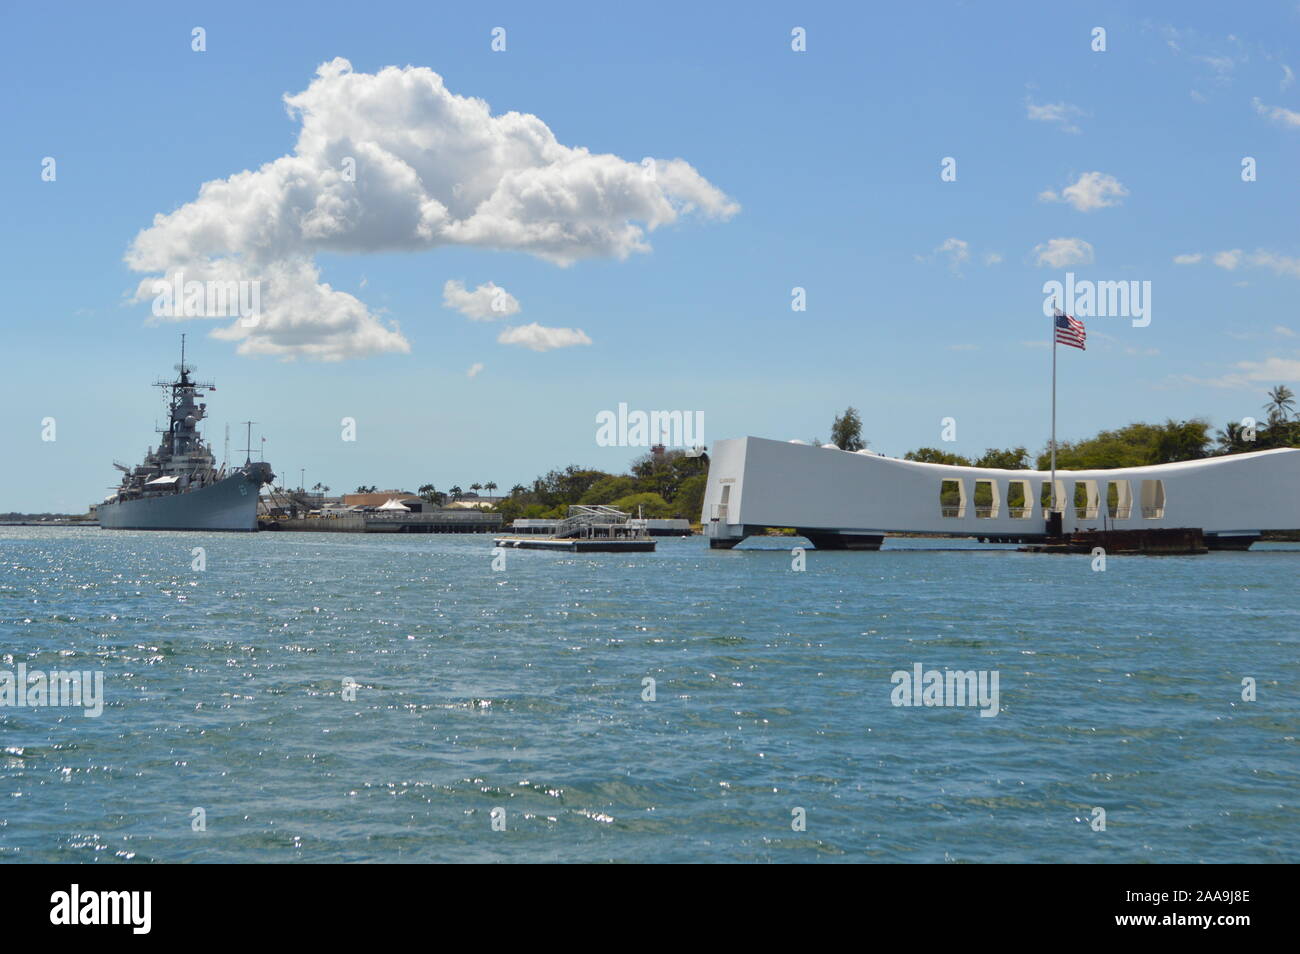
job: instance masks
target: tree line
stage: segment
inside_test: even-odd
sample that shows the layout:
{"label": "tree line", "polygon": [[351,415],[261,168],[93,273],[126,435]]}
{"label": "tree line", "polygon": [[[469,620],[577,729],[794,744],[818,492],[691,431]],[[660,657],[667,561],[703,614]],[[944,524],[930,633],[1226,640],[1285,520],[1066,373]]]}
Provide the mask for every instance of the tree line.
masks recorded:
{"label": "tree line", "polygon": [[[457,500],[464,494],[464,490],[458,485],[454,485],[445,492],[439,490],[431,483],[427,483],[420,486],[416,494],[428,502],[440,505]],[[470,485],[469,489],[477,496],[480,490],[486,490],[491,497],[498,486],[493,480],[483,483],[476,482]],[[359,485],[354,492],[358,494],[373,493],[379,493],[377,485]],[[329,488],[325,486],[324,491],[328,492]]]}
{"label": "tree line", "polygon": [[680,450],[671,450],[656,454],[646,454],[633,461],[628,474],[614,474],[573,464],[561,470],[552,470],[534,480],[529,488],[516,484],[507,498],[495,506],[507,525],[516,518],[563,518],[571,504],[608,505],[635,514],[640,510],[645,517],[658,518],[682,517],[696,522],[701,512],[707,475],[707,457],[693,457]]}
{"label": "tree line", "polygon": [[[1155,424],[1138,422],[1073,442],[1057,442],[1057,468],[1065,470],[1111,469],[1185,461],[1285,447],[1300,447],[1300,417],[1296,417],[1296,397],[1290,388],[1280,384],[1267,392],[1264,421],[1255,423],[1231,421],[1212,435],[1212,423],[1202,418],[1179,421],[1171,419]],[[904,460],[1010,470],[1031,469],[1030,453],[1024,446],[1003,449],[991,448],[975,459],[929,446],[906,452]],[[855,451],[869,446],[862,438],[860,415],[851,407],[832,421],[832,442],[841,449]],[[1033,469],[1046,470],[1050,467],[1050,445],[1034,457]]]}

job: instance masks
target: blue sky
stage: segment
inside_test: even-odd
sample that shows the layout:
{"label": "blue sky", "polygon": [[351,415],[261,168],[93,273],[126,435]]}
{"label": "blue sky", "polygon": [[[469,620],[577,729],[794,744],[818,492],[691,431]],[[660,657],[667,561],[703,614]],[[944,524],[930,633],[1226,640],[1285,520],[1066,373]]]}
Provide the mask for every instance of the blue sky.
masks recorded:
{"label": "blue sky", "polygon": [[[697,4],[446,7],[434,4],[231,4],[199,12],[171,4],[71,5],[61,14],[10,4],[0,39],[0,198],[3,317],[0,436],[12,456],[0,479],[0,510],[81,510],[116,482],[111,459],[133,462],[150,442],[161,399],[148,384],[174,364],[182,329],[202,375],[218,380],[207,434],[220,453],[225,424],[253,418],[277,471],[334,487],[511,484],[572,462],[621,471],[639,449],[596,447],[595,414],[612,408],[703,410],[706,437],[826,438],[832,416],[849,403],[860,409],[871,447],[890,454],[939,443],[941,418],[957,418],[956,453],[1023,443],[1036,452],[1047,440],[1050,358],[1042,285],[1052,278],[1151,282],[1151,324],[1089,317],[1089,351],[1061,350],[1059,435],[1067,440],[1137,420],[1206,415],[1216,424],[1259,413],[1268,386],[1300,383],[1300,242],[1295,234],[1300,150],[1300,5],[1292,1],[1236,8],[1210,3],[828,5],[760,4],[721,10]],[[303,244],[294,209],[201,202],[193,224],[177,218],[152,231],[147,264],[166,269],[194,251],[224,256],[213,229],[240,235],[261,268],[314,262],[319,280],[280,300],[265,329],[293,329],[303,353],[240,353],[241,341],[209,337],[229,319],[155,320],[136,288],[163,273],[127,264],[140,232],[199,198],[200,187],[294,154],[301,125],[284,107],[338,57],[352,64],[344,83],[366,83],[387,66],[430,69],[453,95],[486,100],[493,120],[512,111],[537,117],[561,147],[624,159],[538,173],[547,208],[540,222],[580,236],[592,221],[615,236],[624,219],[582,207],[583,175],[601,176],[614,193],[645,155],[688,163],[668,222],[642,232],[643,252],[594,241],[564,265],[511,237],[537,221],[458,225],[430,245],[383,231],[406,211],[390,196],[333,246]],[[427,168],[457,176],[496,174],[476,163],[455,167],[456,140],[432,120],[381,100],[385,114],[331,119],[353,147],[366,135],[428,137]],[[443,305],[447,280],[506,288],[520,312],[479,322]],[[315,361],[305,347],[327,330],[309,295],[345,304],[361,330]],[[590,342],[538,351],[497,340],[510,327],[581,329]],[[358,345],[392,333],[406,350]],[[357,441],[340,440],[342,417],[357,420]],[[956,181],[940,181],[942,158],[956,158]],[[807,311],[791,311],[793,287],[806,288]],[[791,28],[806,29],[807,51],[791,50]],[[57,420],[57,440],[41,441],[43,418]],[[1255,159],[1257,181],[1242,181],[1242,157]],[[193,27],[206,30],[206,52],[191,50]],[[495,26],[506,28],[506,51],[490,49]],[[56,180],[41,180],[43,158],[56,158]],[[1105,52],[1090,49],[1096,26],[1106,28]],[[258,245],[274,225],[290,238]]]}

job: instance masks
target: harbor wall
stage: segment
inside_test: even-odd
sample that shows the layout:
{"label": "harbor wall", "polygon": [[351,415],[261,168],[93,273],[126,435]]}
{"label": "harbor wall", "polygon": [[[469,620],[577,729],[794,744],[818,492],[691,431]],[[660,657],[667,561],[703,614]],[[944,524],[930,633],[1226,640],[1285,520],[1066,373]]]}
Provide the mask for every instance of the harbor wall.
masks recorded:
{"label": "harbor wall", "polygon": [[437,511],[429,513],[352,513],[337,515],[273,519],[265,519],[259,522],[259,529],[304,532],[395,533],[491,533],[499,530],[503,524],[499,514],[460,510],[462,511]]}

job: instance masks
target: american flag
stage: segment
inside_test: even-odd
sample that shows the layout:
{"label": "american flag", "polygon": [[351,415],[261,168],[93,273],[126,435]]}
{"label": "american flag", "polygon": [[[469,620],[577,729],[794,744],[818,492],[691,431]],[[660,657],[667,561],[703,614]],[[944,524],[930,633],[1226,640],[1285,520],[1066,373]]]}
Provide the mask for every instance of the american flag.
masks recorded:
{"label": "american flag", "polygon": [[1084,324],[1072,316],[1058,314],[1055,318],[1055,342],[1085,350],[1086,332]]}

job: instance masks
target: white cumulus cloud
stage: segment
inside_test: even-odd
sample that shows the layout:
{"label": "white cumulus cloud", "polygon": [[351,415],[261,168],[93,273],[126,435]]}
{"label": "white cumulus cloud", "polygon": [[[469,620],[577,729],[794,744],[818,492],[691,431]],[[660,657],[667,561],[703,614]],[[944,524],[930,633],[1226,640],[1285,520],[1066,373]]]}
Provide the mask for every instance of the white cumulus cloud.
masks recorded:
{"label": "white cumulus cloud", "polygon": [[1195,379],[1197,383],[1226,388],[1257,388],[1263,384],[1275,384],[1279,382],[1300,382],[1300,360],[1276,356],[1269,356],[1261,361],[1238,361],[1231,367],[1234,369],[1218,378],[1203,381]]}
{"label": "white cumulus cloud", "polygon": [[1213,264],[1221,268],[1228,270],[1235,270],[1240,264],[1244,253],[1239,249],[1216,252],[1212,257]]}
{"label": "white cumulus cloud", "polygon": [[503,330],[496,340],[501,344],[517,345],[540,352],[577,345],[589,345],[593,342],[581,329],[546,327],[534,322],[527,325],[513,327]]}
{"label": "white cumulus cloud", "polygon": [[1114,176],[1095,171],[1082,173],[1077,181],[1065,187],[1059,195],[1050,189],[1040,193],[1039,198],[1044,201],[1067,202],[1079,211],[1089,212],[1119,204],[1119,200],[1128,195],[1128,190]]}
{"label": "white cumulus cloud", "polygon": [[1300,113],[1280,106],[1270,106],[1263,104],[1259,98],[1254,98],[1252,102],[1257,113],[1278,125],[1288,128],[1300,128]]}
{"label": "white cumulus cloud", "polygon": [[[972,261],[972,250],[968,241],[955,237],[949,237],[927,255],[914,254],[913,259],[920,264],[930,264],[945,258],[951,271],[960,276],[962,266]],[[994,250],[982,254],[982,263],[987,266],[997,265],[1003,261],[1003,256]]]}
{"label": "white cumulus cloud", "polygon": [[[1268,269],[1278,276],[1300,278],[1300,257],[1289,256],[1267,249],[1257,249],[1253,252],[1246,252],[1241,249],[1230,249],[1212,253],[1208,259],[1213,265],[1232,272],[1243,266]],[[1206,257],[1199,253],[1176,256],[1173,261],[1177,264],[1198,264]],[[1236,284],[1243,285],[1247,283],[1240,282]]]}
{"label": "white cumulus cloud", "polygon": [[1032,250],[1035,265],[1057,268],[1081,264],[1091,264],[1094,259],[1093,247],[1085,240],[1078,238],[1054,238],[1038,245]]}
{"label": "white cumulus cloud", "polygon": [[940,246],[935,249],[936,253],[948,256],[950,269],[956,270],[970,258],[969,243],[954,236],[945,240]]}
{"label": "white cumulus cloud", "polygon": [[1276,274],[1300,279],[1300,258],[1288,256],[1267,250],[1259,249],[1247,257],[1248,264],[1257,267],[1268,268]]}
{"label": "white cumulus cloud", "polygon": [[467,370],[467,377],[472,378],[476,377],[480,372],[484,370],[485,365],[481,362],[475,362]]}
{"label": "white cumulus cloud", "polygon": [[1031,120],[1048,122],[1057,124],[1063,131],[1078,134],[1081,130],[1075,121],[1076,117],[1083,115],[1082,109],[1064,102],[1044,104],[1036,104],[1026,99],[1027,117]]}
{"label": "white cumulus cloud", "polygon": [[[740,207],[683,159],[658,159],[648,166],[561,143],[539,117],[514,111],[493,115],[486,101],[450,92],[439,74],[425,67],[387,67],[373,74],[353,72],[348,60],[337,58],[321,66],[307,89],[284,98],[290,115],[302,123],[294,150],[257,168],[202,184],[196,199],[155,219],[131,243],[125,258],[132,270],[168,276],[182,269],[187,280],[260,280],[262,311],[257,323],[234,321],[217,335],[237,342],[240,353],[336,359],[410,349],[398,326],[381,320],[362,301],[323,282],[314,261],[317,254],[424,251],[450,245],[525,252],[561,266],[586,258],[623,258],[649,249],[647,233],[691,215],[725,221]],[[136,301],[152,298],[152,279],[146,277],[137,288]]]}
{"label": "white cumulus cloud", "polygon": [[517,299],[503,288],[490,281],[480,285],[471,291],[467,290],[463,282],[454,279],[446,281],[443,291],[443,307],[451,308],[476,321],[490,321],[511,316],[519,312],[521,307]]}

